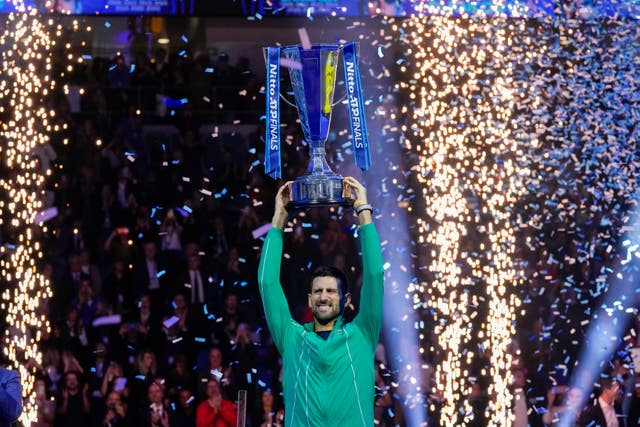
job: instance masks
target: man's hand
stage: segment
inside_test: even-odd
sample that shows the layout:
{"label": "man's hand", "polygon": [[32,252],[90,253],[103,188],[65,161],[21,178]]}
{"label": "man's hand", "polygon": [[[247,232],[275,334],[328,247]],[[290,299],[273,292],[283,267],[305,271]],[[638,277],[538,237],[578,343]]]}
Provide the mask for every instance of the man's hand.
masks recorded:
{"label": "man's hand", "polygon": [[276,228],[283,229],[286,224],[288,217],[288,213],[286,209],[287,204],[291,201],[291,187],[292,181],[288,181],[280,187],[276,196],[275,203],[275,209],[272,221],[272,226]]}
{"label": "man's hand", "polygon": [[352,177],[345,177],[343,180],[343,197],[350,198],[354,199],[354,209],[364,204],[367,204],[367,196],[365,187],[358,181]]}
{"label": "man's hand", "polygon": [[[365,187],[353,177],[345,177],[343,181],[343,197],[355,199],[354,200],[353,208],[356,209],[368,203],[367,195]],[[360,226],[364,225],[372,222],[372,216],[370,210],[364,210],[358,215]]]}

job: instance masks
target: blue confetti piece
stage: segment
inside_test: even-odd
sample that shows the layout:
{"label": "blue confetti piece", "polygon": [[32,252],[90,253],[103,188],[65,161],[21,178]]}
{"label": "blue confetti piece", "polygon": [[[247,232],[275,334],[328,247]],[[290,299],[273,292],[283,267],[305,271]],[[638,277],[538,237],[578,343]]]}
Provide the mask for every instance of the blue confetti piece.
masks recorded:
{"label": "blue confetti piece", "polygon": [[157,271],[156,277],[159,278],[165,274],[166,274],[166,270],[162,270],[158,272]]}
{"label": "blue confetti piece", "polygon": [[188,43],[189,40],[188,39],[185,35],[181,35],[181,39],[186,43]]}

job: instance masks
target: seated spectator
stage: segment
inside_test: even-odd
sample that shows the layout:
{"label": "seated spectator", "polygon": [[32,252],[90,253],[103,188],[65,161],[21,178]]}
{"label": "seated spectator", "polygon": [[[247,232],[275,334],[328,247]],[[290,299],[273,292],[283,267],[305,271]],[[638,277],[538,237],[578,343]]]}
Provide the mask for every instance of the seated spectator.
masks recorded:
{"label": "seated spectator", "polygon": [[612,377],[600,378],[599,385],[599,396],[583,410],[576,424],[576,427],[590,427],[595,426],[610,427],[625,426],[619,405],[622,394],[622,384]]}
{"label": "seated spectator", "polygon": [[175,404],[175,409],[173,418],[175,422],[172,425],[172,427],[196,427],[196,413],[195,398],[192,393],[192,389],[184,388],[178,392],[177,401]]}
{"label": "seated spectator", "polygon": [[197,377],[197,388],[199,395],[204,396],[205,394],[208,380],[215,377],[218,382],[222,385],[223,390],[229,387],[232,377],[232,368],[223,364],[223,354],[220,348],[216,346],[212,346],[209,350],[208,354],[207,365],[199,370]]}
{"label": "seated spectator", "polygon": [[92,286],[93,292],[95,296],[101,295],[102,291],[102,275],[97,265],[92,262],[91,256],[88,250],[84,249],[79,254],[80,269],[82,273],[85,277],[89,278]]}
{"label": "seated spectator", "polygon": [[77,294],[70,304],[75,307],[78,311],[79,318],[82,322],[85,328],[88,328],[91,324],[96,315],[96,314],[100,300],[94,296],[93,289],[89,278],[82,278]]}
{"label": "seated spectator", "polygon": [[151,350],[143,350],[138,353],[135,362],[135,368],[129,377],[127,383],[130,391],[129,402],[130,406],[137,405],[143,402],[149,390],[149,386],[155,379],[157,372],[157,365],[156,356]]}
{"label": "seated spectator", "polygon": [[69,371],[64,374],[63,384],[59,395],[56,401],[58,405],[55,423],[58,425],[68,427],[87,427],[90,423],[90,403],[88,393],[88,385],[82,383],[79,372],[75,371]]}
{"label": "seated spectator", "polygon": [[137,415],[136,426],[147,427],[171,427],[170,416],[171,410],[164,400],[164,389],[161,383],[153,381],[147,386],[147,397],[143,401],[144,403],[138,408]]}
{"label": "seated spectator", "polygon": [[126,395],[129,393],[126,389],[127,379],[124,375],[122,365],[116,361],[111,361],[108,366],[102,378],[101,390],[101,395],[106,396],[113,391]]}
{"label": "seated spectator", "polygon": [[138,295],[148,295],[151,299],[153,307],[159,310],[163,310],[163,304],[171,298],[175,291],[175,286],[169,285],[173,279],[173,272],[169,270],[167,264],[159,259],[157,245],[154,241],[145,241],[143,244],[143,257],[136,262],[134,267],[136,291]]}
{"label": "seated spectator", "polygon": [[132,312],[134,300],[134,280],[132,274],[125,263],[123,259],[117,259],[113,261],[112,268],[107,275],[104,282],[103,292],[105,298],[114,308],[116,312],[126,316],[128,314]]}
{"label": "seated spectator", "polygon": [[98,418],[102,420],[101,426],[108,427],[123,427],[129,425],[126,415],[127,414],[126,405],[122,402],[120,393],[113,391],[106,396],[105,407],[103,410],[104,415]]}
{"label": "seated spectator", "polygon": [[187,360],[184,355],[178,354],[175,358],[166,378],[166,384],[168,391],[167,396],[173,400],[178,400],[179,393],[183,390],[193,390],[195,386],[195,377],[192,370],[188,366]]}
{"label": "seated spectator", "polygon": [[261,394],[260,402],[258,402],[258,409],[255,416],[252,420],[252,424],[261,427],[280,427],[284,426],[284,409],[280,399],[276,399],[273,393],[270,389],[264,389]]}
{"label": "seated spectator", "polygon": [[196,427],[235,427],[237,422],[236,411],[235,405],[229,400],[223,399],[219,385],[216,379],[211,379],[207,382],[206,391],[206,400],[200,403],[197,409],[196,422]]}
{"label": "seated spectator", "polygon": [[580,404],[582,400],[582,392],[577,388],[564,385],[558,385],[558,386],[550,388],[547,397],[547,411],[543,414],[542,419],[545,426],[550,426],[559,425],[564,417],[569,417],[573,420],[578,418],[580,414]]}
{"label": "seated spectator", "polygon": [[37,409],[37,421],[31,424],[32,427],[53,427],[56,413],[56,402],[52,397],[51,399],[47,392],[46,381],[42,378],[37,378],[34,383],[35,397],[35,402]]}

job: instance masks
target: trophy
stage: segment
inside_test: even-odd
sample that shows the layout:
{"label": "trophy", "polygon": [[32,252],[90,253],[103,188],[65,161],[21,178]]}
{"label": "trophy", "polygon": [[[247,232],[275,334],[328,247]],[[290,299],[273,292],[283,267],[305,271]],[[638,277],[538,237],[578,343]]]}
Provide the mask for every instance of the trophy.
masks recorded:
{"label": "trophy", "polygon": [[347,104],[350,115],[352,142],[356,164],[365,172],[370,166],[370,154],[357,60],[356,43],[341,44],[318,44],[305,47],[299,45],[283,47],[271,47],[265,48],[267,67],[266,99],[267,103],[265,149],[265,170],[272,178],[281,179],[280,152],[280,119],[279,114],[280,84],[280,64],[287,66],[295,100],[295,106],[282,96],[282,100],[297,108],[305,140],[310,149],[310,158],[306,174],[295,179],[291,189],[291,202],[287,207],[293,209],[336,204],[350,205],[351,201],[343,196],[343,177],[332,170],[326,161],[325,145],[329,130],[332,111],[337,69],[341,51],[343,55]]}

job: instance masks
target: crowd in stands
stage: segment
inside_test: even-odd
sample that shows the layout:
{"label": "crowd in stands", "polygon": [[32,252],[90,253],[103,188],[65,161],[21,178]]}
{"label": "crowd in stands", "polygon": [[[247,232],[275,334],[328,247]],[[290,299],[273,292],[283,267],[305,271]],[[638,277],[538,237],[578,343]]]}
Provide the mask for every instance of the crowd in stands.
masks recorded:
{"label": "crowd in stands", "polygon": [[[280,426],[284,417],[280,359],[266,328],[255,278],[264,225],[270,222],[277,183],[263,176],[259,117],[264,113],[261,85],[245,59],[232,66],[228,55],[190,57],[157,49],[150,55],[133,52],[130,62],[123,56],[91,59],[68,76],[67,84],[84,88],[77,109],[63,93],[50,99],[59,122],[69,124],[36,154],[44,170],[52,169],[47,191],[47,208],[55,207],[58,214],[47,222],[40,237],[45,248],[41,267],[54,295],[40,307],[51,323],[51,332],[41,340],[44,361],[36,385],[39,416],[37,426],[75,427],[96,426],[236,426],[237,406],[246,403],[247,426]],[[531,426],[551,425],[565,409],[571,392],[566,375],[550,374],[567,355],[578,352],[585,315],[572,290],[563,291],[559,283],[546,293],[539,290],[549,273],[541,273],[526,284],[523,293],[535,299],[524,306],[541,309],[522,321],[517,340],[521,356],[514,349],[513,384],[517,420],[527,419]],[[288,239],[281,277],[295,319],[310,321],[305,299],[311,265],[328,264],[343,269],[355,285],[359,280],[358,252],[349,215],[338,215],[336,209],[316,209],[296,218]],[[392,391],[393,379],[382,347],[378,359],[376,419],[380,426],[404,425],[402,397]],[[286,177],[300,176],[306,165],[298,131],[291,125],[283,160]],[[491,397],[481,383],[472,381],[470,398],[476,417],[473,425],[484,425],[484,409]],[[628,386],[633,379],[627,361],[618,359],[610,376]],[[637,425],[640,387],[635,387],[626,425]],[[424,396],[437,408],[438,394],[430,389]],[[295,111],[283,112],[282,122],[295,123]],[[417,262],[427,262],[421,253]],[[237,397],[246,390],[246,400]]]}

